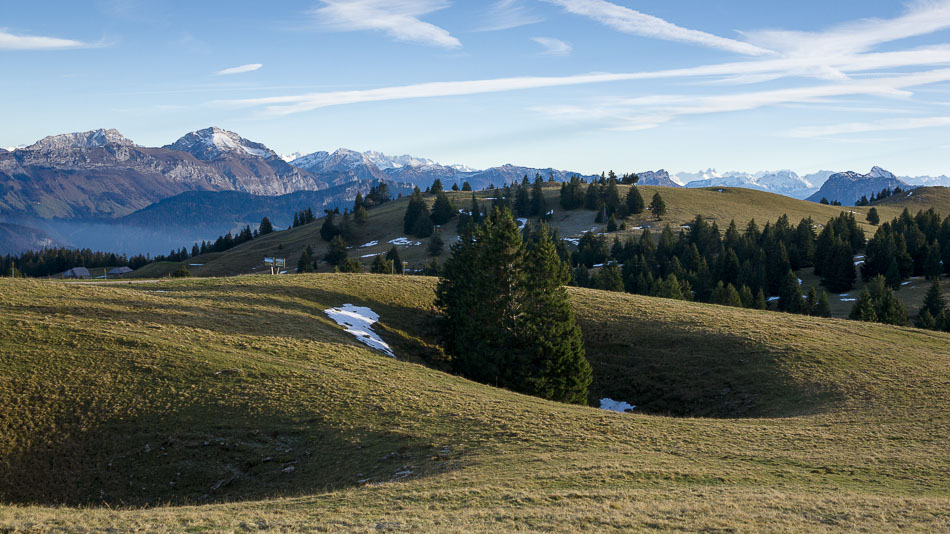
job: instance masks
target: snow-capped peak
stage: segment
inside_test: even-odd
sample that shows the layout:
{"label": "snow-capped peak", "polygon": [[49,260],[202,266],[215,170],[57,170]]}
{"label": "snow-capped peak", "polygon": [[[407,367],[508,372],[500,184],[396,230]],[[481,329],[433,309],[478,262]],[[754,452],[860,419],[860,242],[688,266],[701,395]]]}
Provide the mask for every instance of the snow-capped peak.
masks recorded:
{"label": "snow-capped peak", "polygon": [[27,148],[34,150],[54,150],[72,148],[95,148],[105,146],[109,144],[130,145],[135,145],[132,141],[128,139],[115,129],[99,129],[91,131],[63,134],[45,137],[34,144]]}
{"label": "snow-capped peak", "polygon": [[262,144],[250,141],[233,132],[214,127],[204,128],[185,135],[173,144],[165,147],[174,150],[180,150],[190,153],[199,159],[206,160],[215,159],[226,153],[235,153],[246,156],[254,156],[266,159],[278,157],[277,154]]}
{"label": "snow-capped peak", "polygon": [[891,179],[896,178],[894,174],[877,166],[874,166],[869,173],[869,176],[876,178],[884,178]]}

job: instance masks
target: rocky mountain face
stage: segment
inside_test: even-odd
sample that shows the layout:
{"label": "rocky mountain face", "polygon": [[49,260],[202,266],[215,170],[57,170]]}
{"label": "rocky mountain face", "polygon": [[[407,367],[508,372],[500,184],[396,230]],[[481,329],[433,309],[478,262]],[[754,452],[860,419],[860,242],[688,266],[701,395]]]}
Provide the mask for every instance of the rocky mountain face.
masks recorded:
{"label": "rocky mountain face", "polygon": [[839,201],[844,205],[853,205],[864,196],[869,197],[885,189],[895,189],[899,187],[905,190],[913,187],[899,179],[893,174],[879,167],[873,167],[868,174],[861,174],[851,171],[833,174],[828,179],[817,192],[807,198],[808,201],[818,202],[823,198],[833,201]]}
{"label": "rocky mountain face", "polygon": [[47,137],[30,146],[12,152],[0,150],[0,218],[97,218],[123,216],[160,200],[188,191],[220,191],[231,190],[266,195],[279,195],[301,190],[315,190],[327,188],[335,180],[319,178],[306,171],[290,166],[261,144],[248,141],[235,134],[214,127],[188,134],[173,144],[162,148],[139,147],[114,130],[100,130]]}
{"label": "rocky mountain face", "polygon": [[668,187],[682,187],[681,185],[672,180],[668,171],[661,169],[657,171],[646,171],[637,173],[639,177],[638,185],[646,185]]}

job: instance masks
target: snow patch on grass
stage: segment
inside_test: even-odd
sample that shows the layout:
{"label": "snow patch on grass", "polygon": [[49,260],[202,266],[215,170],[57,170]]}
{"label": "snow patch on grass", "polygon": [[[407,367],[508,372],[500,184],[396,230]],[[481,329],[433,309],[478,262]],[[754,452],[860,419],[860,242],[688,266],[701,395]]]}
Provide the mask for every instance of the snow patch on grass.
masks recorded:
{"label": "snow patch on grass", "polygon": [[378,240],[373,240],[375,241],[371,241],[360,246],[360,248],[366,248],[378,245]]}
{"label": "snow patch on grass", "polygon": [[630,404],[622,401],[618,401],[608,398],[603,398],[600,402],[600,409],[609,411],[613,411],[623,413],[630,413],[635,410],[636,406]]}
{"label": "snow patch on grass", "polygon": [[327,309],[323,311],[334,321],[345,328],[347,333],[354,335],[357,339],[368,346],[394,358],[396,358],[390,346],[386,343],[370,327],[379,320],[379,316],[369,308],[356,306],[351,304],[345,304],[341,307]]}
{"label": "snow patch on grass", "polygon": [[393,245],[400,246],[416,246],[421,245],[421,242],[412,241],[405,237],[401,237],[388,241],[388,243]]}

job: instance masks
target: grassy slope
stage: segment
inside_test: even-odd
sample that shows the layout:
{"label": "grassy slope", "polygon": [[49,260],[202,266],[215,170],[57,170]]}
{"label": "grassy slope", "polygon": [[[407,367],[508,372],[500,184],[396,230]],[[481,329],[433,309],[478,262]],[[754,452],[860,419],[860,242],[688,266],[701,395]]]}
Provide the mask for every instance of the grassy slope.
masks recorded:
{"label": "grassy slope", "polygon": [[[698,214],[717,223],[723,231],[732,219],[742,228],[753,217],[761,226],[785,213],[793,223],[810,216],[821,225],[844,210],[854,210],[859,221],[871,235],[875,228],[863,223],[867,208],[846,208],[827,206],[754,190],[735,188],[684,189],[639,186],[647,203],[658,190],[666,201],[668,212],[663,221],[655,221],[648,213],[628,219],[629,233],[637,235],[636,226],[651,227],[658,230],[668,223],[676,227],[689,222]],[[309,244],[317,257],[321,259],[328,247],[319,235],[320,222],[295,229],[275,233],[242,245],[223,253],[209,254],[190,259],[187,263],[204,264],[188,268],[197,276],[224,276],[264,271],[263,258],[269,256],[286,257],[290,271],[294,269],[301,253]],[[364,227],[357,227],[351,257],[387,252],[391,246],[387,241],[403,236],[402,222],[407,200],[401,199],[369,211],[370,219]],[[555,209],[553,224],[563,237],[578,236],[589,230],[605,231],[603,226],[594,223],[595,213],[587,210],[563,211],[558,206],[560,185],[547,185],[545,190],[548,206]],[[896,217],[909,201],[911,209],[934,207],[945,213],[950,213],[950,195],[921,195],[903,201],[897,200],[877,207],[884,221]],[[431,260],[426,251],[426,240],[420,246],[400,247],[401,258],[416,268]],[[148,266],[134,276],[148,278],[165,275],[177,268],[176,262]],[[442,231],[447,245],[457,238],[457,221],[450,221]],[[470,207],[470,193],[450,193],[459,208]],[[358,246],[375,240],[379,242],[378,246],[362,248]],[[491,190],[477,193],[480,198],[491,198]],[[367,267],[373,258],[361,258]],[[621,185],[621,194],[625,195],[628,187]]]}
{"label": "grassy slope", "polygon": [[[314,275],[193,280],[135,285],[99,285],[0,280],[0,494],[5,502],[128,503],[132,508],[0,506],[0,529],[50,530],[65,527],[165,530],[366,530],[491,531],[652,530],[719,531],[950,530],[950,336],[862,323],[804,318],[584,290],[571,290],[597,380],[591,396],[606,395],[646,406],[650,412],[720,416],[712,419],[616,414],[551,403],[468,382],[412,362],[442,363],[433,322],[432,279],[363,275]],[[324,308],[349,302],[370,306],[381,315],[380,332],[408,362],[386,359],[362,347],[321,313]]]}

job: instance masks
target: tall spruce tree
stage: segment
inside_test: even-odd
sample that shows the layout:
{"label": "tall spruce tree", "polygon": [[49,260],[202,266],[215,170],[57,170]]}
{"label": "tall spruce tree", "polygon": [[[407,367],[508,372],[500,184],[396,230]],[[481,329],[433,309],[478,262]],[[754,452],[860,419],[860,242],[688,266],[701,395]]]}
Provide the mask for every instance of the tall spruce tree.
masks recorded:
{"label": "tall spruce tree", "polygon": [[471,236],[465,236],[452,246],[452,254],[444,266],[437,290],[437,304],[443,310],[449,351],[454,355],[453,364],[457,371],[474,380],[566,402],[586,402],[586,387],[590,382],[590,369],[584,356],[579,334],[562,285],[569,279],[569,271],[557,254],[556,247],[546,231],[533,242],[530,251],[526,252],[522,237],[509,211],[496,208]]}
{"label": "tall spruce tree", "polygon": [[444,225],[457,215],[457,211],[454,205],[449,198],[446,193],[440,191],[437,195],[432,211],[431,218],[432,222],[436,225]]}
{"label": "tall spruce tree", "polygon": [[629,190],[625,198],[626,209],[629,214],[636,215],[643,213],[645,207],[643,199],[637,187],[633,186]]}
{"label": "tall spruce tree", "polygon": [[523,363],[523,391],[544,398],[568,403],[585,404],[587,400],[587,389],[592,380],[590,366],[586,358],[580,329],[576,324],[567,293],[563,286],[570,281],[570,271],[557,254],[555,244],[545,227],[535,234],[539,236],[527,256],[525,264],[523,311],[518,330],[519,344],[525,348]]}
{"label": "tall spruce tree", "polygon": [[659,192],[656,192],[653,197],[650,204],[650,210],[654,217],[658,220],[662,220],[662,218],[666,213],[667,208],[665,202],[662,198]]}

